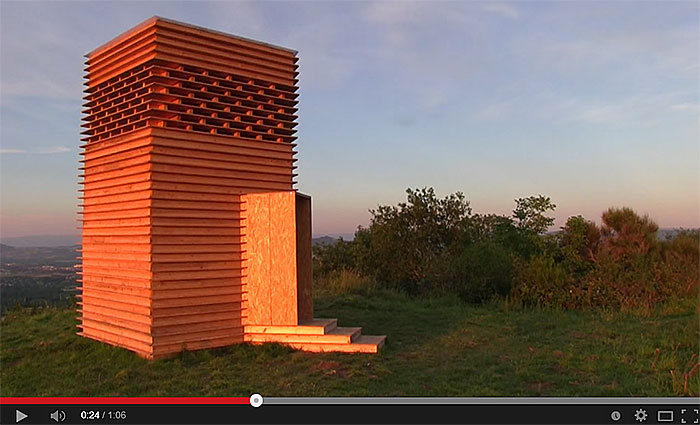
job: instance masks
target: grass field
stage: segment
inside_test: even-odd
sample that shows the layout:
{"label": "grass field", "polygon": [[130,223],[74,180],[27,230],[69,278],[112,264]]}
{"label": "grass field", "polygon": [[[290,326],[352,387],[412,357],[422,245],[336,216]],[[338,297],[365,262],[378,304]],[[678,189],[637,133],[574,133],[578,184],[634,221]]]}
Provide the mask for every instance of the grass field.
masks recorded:
{"label": "grass field", "polygon": [[465,305],[453,299],[415,300],[390,291],[325,297],[316,299],[316,317],[339,317],[339,326],[363,326],[363,334],[386,334],[389,340],[379,355],[297,352],[280,345],[251,346],[245,344],[214,350],[184,353],[174,358],[152,362],[141,359],[133,353],[76,336],[76,314],[68,309],[14,309],[3,316],[1,329],[0,388],[1,396],[247,396],[255,392],[269,396],[679,396],[700,394],[697,354],[700,350],[700,324],[696,299],[666,307],[650,316],[631,313],[593,311],[589,312],[507,309],[501,302],[480,306]]}

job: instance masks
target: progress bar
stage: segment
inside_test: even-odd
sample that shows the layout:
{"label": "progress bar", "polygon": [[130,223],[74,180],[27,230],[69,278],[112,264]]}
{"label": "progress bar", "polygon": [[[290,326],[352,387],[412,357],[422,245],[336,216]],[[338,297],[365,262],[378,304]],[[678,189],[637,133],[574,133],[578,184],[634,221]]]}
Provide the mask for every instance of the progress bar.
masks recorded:
{"label": "progress bar", "polygon": [[666,404],[670,405],[687,403],[692,400],[686,397],[654,398],[631,397],[627,398],[613,398],[591,397],[585,398],[563,397],[559,398],[539,397],[526,397],[522,398],[508,397],[473,398],[459,397],[312,397],[266,397],[263,404],[281,404],[290,405],[294,404],[367,405],[377,404],[382,405],[409,405],[413,404],[430,405],[491,405],[498,404],[521,405],[525,404],[544,405],[560,404],[569,405],[631,405]]}

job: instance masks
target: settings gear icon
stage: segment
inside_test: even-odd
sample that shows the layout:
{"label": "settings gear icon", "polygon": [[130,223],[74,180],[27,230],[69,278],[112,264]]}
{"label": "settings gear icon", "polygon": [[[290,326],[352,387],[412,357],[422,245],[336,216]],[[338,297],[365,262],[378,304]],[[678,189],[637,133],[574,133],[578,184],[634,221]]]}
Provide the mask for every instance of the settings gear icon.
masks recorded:
{"label": "settings gear icon", "polygon": [[637,409],[635,413],[635,419],[639,422],[644,422],[647,418],[647,412],[643,409]]}

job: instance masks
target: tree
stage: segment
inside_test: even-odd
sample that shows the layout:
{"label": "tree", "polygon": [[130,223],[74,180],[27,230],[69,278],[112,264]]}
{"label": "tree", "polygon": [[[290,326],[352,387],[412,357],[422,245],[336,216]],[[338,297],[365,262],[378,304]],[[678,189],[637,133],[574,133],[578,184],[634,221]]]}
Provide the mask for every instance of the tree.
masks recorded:
{"label": "tree", "polygon": [[556,205],[551,202],[550,198],[541,195],[524,198],[515,199],[516,207],[513,211],[513,217],[517,220],[517,224],[520,229],[538,234],[542,234],[546,232],[548,228],[554,224],[554,218],[548,217],[543,214],[549,211],[555,211]]}
{"label": "tree", "polygon": [[400,287],[410,293],[416,293],[424,291],[432,269],[443,254],[463,241],[467,232],[471,210],[469,203],[461,192],[451,194],[442,199],[437,198],[433,188],[414,189],[406,189],[407,201],[394,206],[381,205],[370,211],[372,218],[368,229],[360,228],[356,234],[357,249],[363,251],[357,254],[364,273],[371,275],[380,281]]}
{"label": "tree", "polygon": [[626,207],[618,208],[613,207],[603,212],[602,219],[601,234],[603,238],[603,249],[617,259],[634,254],[647,254],[657,245],[656,234],[658,230],[658,226],[648,215],[640,216],[631,209]]}
{"label": "tree", "polygon": [[576,270],[586,269],[588,264],[595,262],[596,254],[599,248],[601,240],[601,235],[600,230],[594,222],[586,220],[582,215],[574,216],[568,218],[566,224],[561,229],[561,243],[564,256]]}

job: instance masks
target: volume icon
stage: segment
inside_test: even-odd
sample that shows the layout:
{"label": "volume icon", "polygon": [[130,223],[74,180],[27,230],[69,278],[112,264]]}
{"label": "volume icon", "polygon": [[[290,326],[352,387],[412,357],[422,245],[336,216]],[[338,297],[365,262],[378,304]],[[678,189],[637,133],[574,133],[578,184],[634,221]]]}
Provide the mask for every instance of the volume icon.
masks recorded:
{"label": "volume icon", "polygon": [[65,420],[66,419],[66,415],[64,411],[60,410],[56,410],[50,414],[50,418],[55,421],[57,422],[61,422]]}

